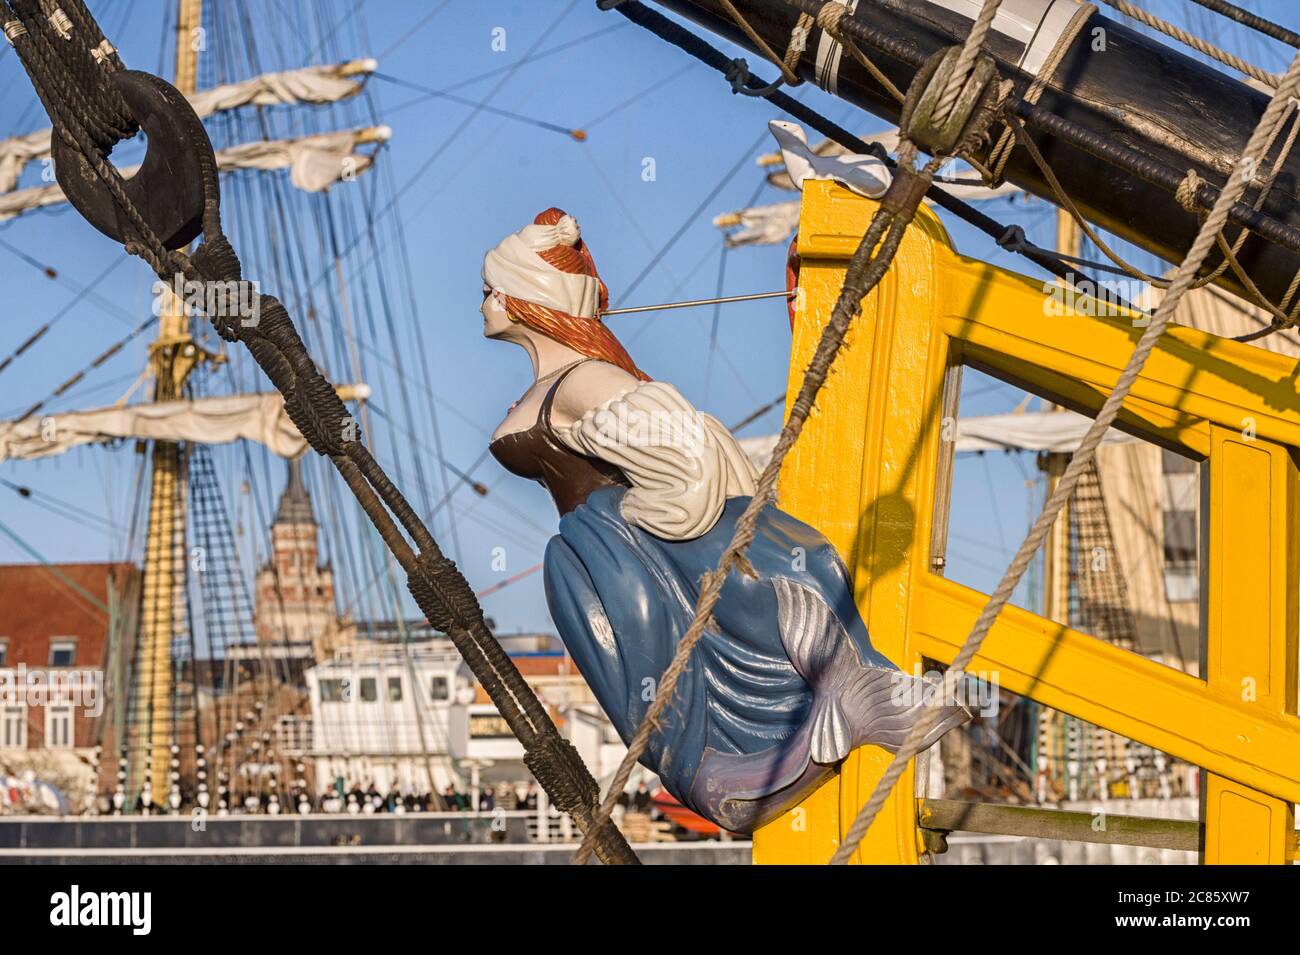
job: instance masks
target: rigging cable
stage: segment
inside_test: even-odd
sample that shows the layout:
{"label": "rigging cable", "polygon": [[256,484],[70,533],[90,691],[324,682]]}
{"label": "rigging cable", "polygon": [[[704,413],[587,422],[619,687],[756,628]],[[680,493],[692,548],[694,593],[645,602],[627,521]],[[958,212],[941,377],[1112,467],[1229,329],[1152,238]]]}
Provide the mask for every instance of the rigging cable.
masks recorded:
{"label": "rigging cable", "polygon": [[[1089,464],[1102,438],[1118,414],[1127,395],[1171,319],[1178,302],[1193,283],[1231,209],[1249,186],[1248,169],[1260,160],[1264,145],[1283,119],[1300,82],[1300,52],[1283,77],[1209,215],[1205,218],[1189,251],[1175,272],[1173,283],[1142,334],[1128,362],[1079,445],[1052,494],[944,676],[942,699],[950,699],[956,678],[973,659],[993,625]],[[856,817],[832,861],[843,865],[852,857],[936,717],[940,708],[926,708]]]}
{"label": "rigging cable", "polygon": [[550,131],[560,133],[580,142],[586,140],[586,133],[583,128],[569,127],[492,106],[484,102],[480,102],[398,78],[385,73],[375,72],[373,78],[426,94],[426,98],[439,98],[462,105],[472,107],[477,111],[500,116]]}
{"label": "rigging cable", "polygon": [[[208,316],[224,339],[243,342],[286,397],[286,410],[316,451],[328,456],[408,575],[407,588],[432,624],[449,635],[524,746],[526,763],[560,808],[571,814],[606,861],[632,863],[639,861],[619,831],[606,820],[594,825],[593,809],[600,790],[571,743],[561,738],[547,711],[491,633],[468,583],[367,449],[350,431],[352,420],[342,402],[311,359],[284,305],[269,295],[260,296],[260,323],[250,327],[233,316]],[[107,161],[105,151],[132,132],[133,121],[109,79],[124,66],[115,55],[93,66],[83,50],[65,60],[53,52],[59,39],[29,0],[0,0],[0,11],[8,17],[5,30],[50,114],[57,135],[85,158],[99,186],[126,217],[132,235],[125,248],[144,259],[161,278],[178,273],[193,281],[240,281],[240,261],[222,230],[216,169],[211,145],[198,122],[191,122],[192,145],[200,161],[204,199],[202,229],[205,240],[192,257],[168,249],[129,196],[119,172]],[[65,6],[92,27],[94,23],[82,0],[64,0]],[[85,32],[93,39],[103,37],[94,29]],[[26,15],[20,20],[13,12],[15,6]]]}
{"label": "rigging cable", "polygon": [[[1054,252],[1027,242],[1018,227],[1005,225],[937,186],[927,191],[927,198],[992,238],[1003,248],[1020,255],[1074,286],[1077,277],[1072,269]],[[725,75],[731,68],[733,61],[718,49],[680,25],[636,0],[623,0],[614,9],[629,20]],[[778,90],[763,96],[776,107],[852,152],[873,155],[894,171],[898,163],[878,144],[869,143],[784,92]],[[751,77],[751,87],[758,88],[767,85]],[[854,21],[846,21],[846,32]]]}
{"label": "rigging cable", "polygon": [[692,211],[651,260],[620,295],[620,301],[632,294],[692,225],[697,221],[704,210],[733,179],[739,170],[770,134],[765,127],[754,142],[746,146],[734,164],[727,170],[719,181]]}
{"label": "rigging cable", "polygon": [[1149,27],[1273,89],[1277,87],[1278,77],[1274,74],[1261,69],[1173,24],[1168,22],[1125,0],[1099,0],[1128,17]]}
{"label": "rigging cable", "polygon": [[1260,33],[1293,47],[1300,48],[1300,35],[1288,29],[1224,0],[1190,0],[1205,8],[1244,25]]}
{"label": "rigging cable", "polygon": [[[125,260],[118,256],[111,264],[92,280],[89,285],[81,285],[59,274],[60,282],[71,287],[78,293],[60,308],[52,317],[40,326],[11,353],[0,362],[0,373],[47,334],[58,321],[70,313],[84,300],[88,299],[106,312],[110,311],[117,318],[130,322],[134,321],[134,317],[127,312],[96,293],[95,288],[109,276]],[[6,242],[0,238],[0,246],[17,251]],[[39,265],[43,271],[47,268]]]}
{"label": "rigging cable", "polygon": [[157,316],[151,316],[94,358],[90,363],[68,378],[47,396],[31,405],[18,416],[13,423],[26,420],[41,410],[51,401],[63,395],[71,388],[84,379],[86,375],[103,365],[133,340],[154,325],[158,321]]}
{"label": "rigging cable", "polygon": [[785,401],[787,393],[783,392],[771,401],[761,406],[727,429],[734,434],[760,418]]}
{"label": "rigging cable", "polygon": [[[714,570],[705,572],[699,582],[693,619],[659,680],[655,693],[593,818],[597,826],[610,816],[635,767],[648,748],[695,647],[711,622],[725,582],[733,570],[751,577],[754,572],[746,554],[757,533],[760,513],[775,500],[776,485],[785,457],[796,442],[866,297],[878,284],[889,269],[937,169],[952,156],[967,156],[986,135],[1001,95],[997,69],[990,58],[975,60],[1001,0],[986,1],[941,90],[922,71],[911,85],[902,115],[910,117],[920,96],[937,92],[936,114],[946,101],[954,104],[942,121],[954,130],[947,148],[934,148],[932,158],[917,170],[918,147],[911,140],[919,134],[938,139],[934,118],[901,124],[898,171],[882,198],[846,269],[843,287],[822,330],[772,454]],[[571,861],[584,865],[595,846],[587,833]],[[963,95],[959,113],[954,87]],[[620,4],[623,11],[641,4]]]}

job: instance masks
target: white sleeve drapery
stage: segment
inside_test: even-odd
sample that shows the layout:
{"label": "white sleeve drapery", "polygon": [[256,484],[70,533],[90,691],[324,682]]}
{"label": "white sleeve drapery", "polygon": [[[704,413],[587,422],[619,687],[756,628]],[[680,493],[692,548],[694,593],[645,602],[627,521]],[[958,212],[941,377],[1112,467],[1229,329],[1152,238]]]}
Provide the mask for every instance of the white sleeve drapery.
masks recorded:
{"label": "white sleeve drapery", "polygon": [[556,429],[557,436],[570,448],[616,465],[633,485],[621,502],[623,518],[664,539],[679,540],[693,539],[709,531],[717,521],[728,498],[753,494],[757,474],[733,437],[717,419],[696,410],[670,383],[644,382],[589,411],[570,426]]}

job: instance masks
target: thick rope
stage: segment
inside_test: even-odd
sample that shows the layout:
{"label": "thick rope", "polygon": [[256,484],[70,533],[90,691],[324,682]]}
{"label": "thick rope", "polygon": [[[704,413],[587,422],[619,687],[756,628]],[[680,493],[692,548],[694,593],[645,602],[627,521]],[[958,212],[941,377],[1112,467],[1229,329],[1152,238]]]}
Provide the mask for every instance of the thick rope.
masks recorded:
{"label": "thick rope", "polygon": [[[966,666],[971,662],[1077,484],[1172,317],[1180,299],[1190,287],[1228,217],[1229,208],[1243,195],[1266,144],[1285,115],[1289,100],[1300,84],[1300,53],[1293,60],[1245,148],[1228,181],[1200,229],[1182,264],[1176,270],[1170,287],[1151,319],[1120,377],[1079,446],[1059,482],[944,677],[942,699],[949,699]],[[937,706],[926,709],[895,756],[851,826],[832,860],[832,864],[845,864],[850,860],[942,709]]]}
{"label": "thick rope", "polygon": [[1104,3],[1131,18],[1166,35],[1271,88],[1278,87],[1278,75],[1263,70],[1232,54],[1124,0],[1100,0]]}
{"label": "thick rope", "polygon": [[[800,42],[806,44],[808,30],[801,19],[797,22],[791,37],[790,49],[784,58],[777,54],[741,13],[730,0],[719,0],[722,6],[737,25],[764,55],[770,61],[781,70],[783,80],[790,86],[798,86],[802,81],[794,70],[803,51]],[[805,26],[801,34],[801,25]]]}
{"label": "thick rope", "polygon": [[[1087,22],[1096,11],[1096,6],[1091,3],[1084,3],[1073,15],[1027,89],[1023,97],[1026,102],[1036,104],[1057,70],[1064,57]],[[989,156],[989,182],[993,185],[999,184],[1006,163],[1014,149],[1015,139],[1012,128],[1006,128]]]}
{"label": "thick rope", "polygon": [[[848,6],[839,2],[828,2],[820,8],[816,16],[816,24],[831,36],[854,57],[887,92],[900,103],[904,101],[905,96],[897,87],[864,52],[854,39],[846,35],[841,29],[841,20],[847,16],[852,16]],[[801,19],[808,14],[801,13]]]}
{"label": "thick rope", "polygon": [[[208,316],[223,339],[243,342],[284,397],[286,413],[316,451],[330,458],[384,541],[408,575],[408,589],[433,626],[448,634],[525,748],[525,762],[560,809],[566,810],[593,840],[604,862],[636,863],[637,859],[620,833],[611,824],[590,825],[600,790],[571,744],[561,738],[547,712],[488,629],[471,588],[355,433],[345,406],[316,367],[282,304],[267,294],[260,297],[260,322],[248,327],[236,316]],[[53,23],[38,17],[26,20],[27,32],[15,35],[14,44],[54,124],[56,134],[84,156],[91,170],[124,214],[137,237],[125,243],[127,251],[144,259],[165,282],[179,274],[196,283],[241,281],[240,262],[221,229],[217,173],[210,146],[199,151],[205,195],[203,219],[204,244],[191,257],[167,249],[126,194],[124,182],[87,129],[96,115],[111,111],[104,104],[90,105],[71,66],[52,50]],[[416,543],[419,554],[410,546],[394,518]],[[9,2],[0,0],[0,18],[9,14]],[[81,0],[68,0],[70,9],[78,10]],[[205,135],[197,118],[195,136]]]}
{"label": "thick rope", "polygon": [[953,68],[948,84],[934,107],[935,123],[941,123],[948,118],[966,82],[983,47],[984,40],[991,27],[1000,6],[1002,0],[986,0],[972,27],[971,33],[965,39]]}
{"label": "thick rope", "polygon": [[[705,630],[714,626],[712,615],[728,575],[735,569],[751,577],[756,576],[745,554],[752,542],[761,510],[775,499],[775,488],[786,453],[794,446],[849,329],[860,310],[862,301],[889,268],[908,224],[942,160],[936,155],[918,173],[914,166],[918,150],[906,137],[900,145],[897,175],[848,265],[843,288],[805,373],[802,384],[770,458],[715,570],[702,575],[694,617],[658,684],[654,698],[596,812],[593,829],[599,827],[612,812],[635,767],[648,748],[652,735],[660,729],[659,721],[675,694],[676,686]],[[932,124],[944,124],[966,85],[1001,0],[986,0],[931,115]],[[572,861],[584,865],[592,852],[591,839],[585,837]],[[878,254],[873,254],[883,234],[884,241]]]}

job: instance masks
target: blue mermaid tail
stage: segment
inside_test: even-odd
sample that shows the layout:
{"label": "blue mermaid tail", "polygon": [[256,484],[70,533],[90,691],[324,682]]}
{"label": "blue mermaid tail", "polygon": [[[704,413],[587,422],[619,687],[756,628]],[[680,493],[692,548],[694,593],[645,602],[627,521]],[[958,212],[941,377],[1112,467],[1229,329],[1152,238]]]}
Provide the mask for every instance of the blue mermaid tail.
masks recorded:
{"label": "blue mermaid tail", "polygon": [[[763,509],[749,557],[758,579],[732,572],[725,582],[714,615],[718,629],[705,631],[643,760],[683,804],[732,831],[747,832],[784,811],[817,786],[852,749],[870,742],[893,750],[900,746],[923,703],[914,681],[873,648],[854,601],[846,568],[831,544],[813,528],[771,505]],[[750,498],[730,498],[712,530],[688,542],[663,540],[625,521],[619,510],[624,488],[602,488],[563,518],[545,554],[545,585],[549,607],[562,640],[625,743],[631,738],[655,695],[657,684],[693,618],[700,575],[715,568]],[[927,744],[971,716],[963,707],[949,705],[926,740]]]}

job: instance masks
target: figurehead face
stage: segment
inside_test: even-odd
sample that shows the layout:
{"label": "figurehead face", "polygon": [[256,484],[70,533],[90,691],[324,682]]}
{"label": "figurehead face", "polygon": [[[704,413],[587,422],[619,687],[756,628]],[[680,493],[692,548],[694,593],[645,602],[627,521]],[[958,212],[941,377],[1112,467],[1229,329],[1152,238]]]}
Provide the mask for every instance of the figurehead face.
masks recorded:
{"label": "figurehead face", "polygon": [[562,210],[553,207],[539,214],[531,224],[510,235],[486,254],[482,270],[484,298],[482,309],[485,337],[516,341],[527,329],[547,336],[586,356],[618,365],[638,377],[647,379],[601,320],[600,313],[608,304],[608,293],[584,241],[577,221]]}
{"label": "figurehead face", "polygon": [[483,302],[480,310],[484,320],[483,331],[485,337],[496,339],[508,339],[515,323],[506,310],[506,297],[504,293],[491,287],[485,283],[483,287]]}

